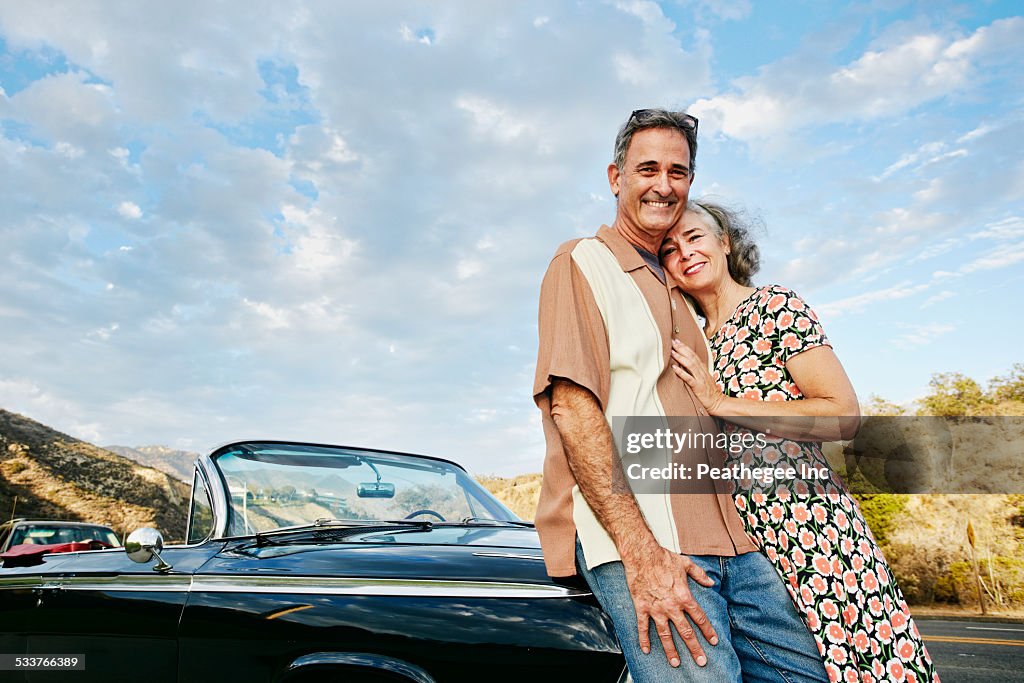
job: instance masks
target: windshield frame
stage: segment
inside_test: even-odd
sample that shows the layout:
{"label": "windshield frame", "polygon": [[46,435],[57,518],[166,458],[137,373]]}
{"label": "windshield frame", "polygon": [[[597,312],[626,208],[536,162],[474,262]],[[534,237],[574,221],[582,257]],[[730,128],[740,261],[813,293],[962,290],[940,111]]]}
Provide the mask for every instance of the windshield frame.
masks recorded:
{"label": "windshield frame", "polygon": [[[223,456],[244,454],[245,459],[264,461],[278,459],[284,461],[290,459],[287,451],[293,451],[295,460],[342,458],[367,459],[362,464],[384,464],[415,470],[454,473],[457,486],[466,498],[467,505],[475,517],[488,517],[500,521],[523,521],[477,481],[459,464],[443,458],[394,451],[313,443],[276,440],[248,440],[233,442],[220,446],[198,463],[205,473],[214,508],[214,530],[211,538],[219,540],[252,537],[253,533],[229,534],[236,511],[232,500],[227,494],[229,487],[227,475],[218,462]],[[386,520],[355,520],[369,525],[381,523]],[[482,504],[484,511],[475,509]],[[304,464],[308,465],[313,461],[309,460]],[[271,531],[264,528],[261,532]]]}

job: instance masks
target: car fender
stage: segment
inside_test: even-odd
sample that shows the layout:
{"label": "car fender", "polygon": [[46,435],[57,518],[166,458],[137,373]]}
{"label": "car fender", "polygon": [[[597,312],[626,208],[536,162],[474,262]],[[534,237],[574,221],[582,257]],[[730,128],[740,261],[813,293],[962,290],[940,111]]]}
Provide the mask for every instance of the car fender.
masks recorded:
{"label": "car fender", "polygon": [[317,652],[300,656],[291,662],[281,676],[277,679],[277,683],[287,683],[304,677],[307,673],[328,671],[357,673],[361,671],[368,673],[384,673],[390,677],[414,683],[436,683],[433,677],[421,668],[407,662],[395,658],[365,653],[339,652]]}

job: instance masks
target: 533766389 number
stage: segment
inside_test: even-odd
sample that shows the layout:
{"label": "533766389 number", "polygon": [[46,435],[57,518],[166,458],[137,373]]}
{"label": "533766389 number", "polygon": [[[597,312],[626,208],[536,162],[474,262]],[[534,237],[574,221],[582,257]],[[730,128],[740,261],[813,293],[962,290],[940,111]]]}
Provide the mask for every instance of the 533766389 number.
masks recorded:
{"label": "533766389 number", "polygon": [[85,661],[83,655],[20,655],[0,654],[0,671],[33,670],[85,670]]}

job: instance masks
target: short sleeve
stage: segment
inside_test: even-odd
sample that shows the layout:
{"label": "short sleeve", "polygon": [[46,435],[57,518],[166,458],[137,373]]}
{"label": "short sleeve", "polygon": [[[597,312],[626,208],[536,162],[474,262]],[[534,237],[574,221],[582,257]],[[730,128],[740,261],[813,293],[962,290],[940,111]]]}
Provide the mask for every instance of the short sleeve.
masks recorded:
{"label": "short sleeve", "polygon": [[563,245],[551,262],[541,285],[538,328],[539,338],[538,358],[533,392],[535,401],[540,405],[555,377],[569,380],[593,393],[604,410],[609,396],[610,366],[607,333],[602,316],[586,279],[572,258],[570,248]]}
{"label": "short sleeve", "polygon": [[766,317],[774,320],[779,342],[779,358],[784,364],[794,356],[815,347],[831,345],[816,314],[805,301],[794,292],[782,287],[775,287],[771,290],[766,306]]}

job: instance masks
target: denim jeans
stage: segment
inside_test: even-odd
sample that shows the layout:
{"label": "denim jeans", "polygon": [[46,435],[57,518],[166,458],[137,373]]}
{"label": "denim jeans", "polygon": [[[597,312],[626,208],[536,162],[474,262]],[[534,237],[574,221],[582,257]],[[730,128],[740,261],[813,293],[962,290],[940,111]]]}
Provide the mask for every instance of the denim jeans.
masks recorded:
{"label": "denim jeans", "polygon": [[580,545],[577,540],[577,563],[592,591],[612,620],[633,680],[637,683],[665,683],[670,682],[705,683],[760,682],[825,683],[829,680],[816,644],[796,610],[791,598],[774,568],[760,552],[752,552],[733,557],[713,556],[689,556],[715,583],[707,588],[689,580],[689,587],[717,633],[720,642],[711,646],[695,628],[709,662],[703,667],[697,666],[679,635],[671,629],[681,663],[678,668],[671,667],[652,623],[650,654],[645,654],[640,650],[635,609],[627,587],[622,562],[615,561],[587,570]]}

